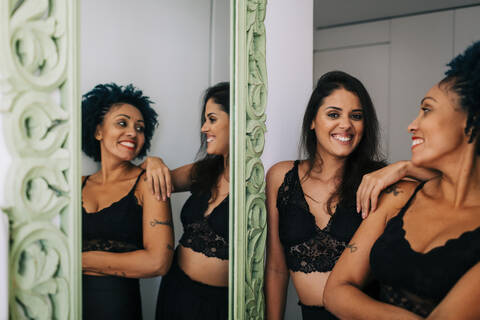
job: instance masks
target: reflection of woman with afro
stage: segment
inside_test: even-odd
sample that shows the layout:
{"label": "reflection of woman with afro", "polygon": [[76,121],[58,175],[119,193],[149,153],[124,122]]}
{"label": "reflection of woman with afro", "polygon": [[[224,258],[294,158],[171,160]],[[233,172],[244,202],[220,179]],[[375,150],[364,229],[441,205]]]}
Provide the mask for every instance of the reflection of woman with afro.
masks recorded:
{"label": "reflection of woman with afro", "polygon": [[[480,147],[479,143],[480,115],[480,42],[477,42],[450,62],[446,77],[430,89],[421,101],[419,114],[407,129],[412,135],[412,165],[437,171],[439,175],[421,184],[401,182],[391,187],[391,192],[383,194],[377,210],[370,215],[360,227],[350,243],[351,250],[345,250],[334,269],[328,281],[324,298],[326,307],[340,318],[357,319],[441,319],[480,319]],[[373,300],[359,290],[371,275],[381,282],[380,301]]]}
{"label": "reflection of woman with afro", "polygon": [[144,180],[140,178],[145,171],[130,162],[136,158],[145,156],[157,122],[157,115],[150,105],[150,100],[132,86],[122,87],[112,84],[98,86],[83,96],[82,107],[82,150],[94,160],[102,163],[99,171],[83,178],[82,189],[82,225],[83,309],[83,319],[141,319],[141,304],[138,278],[152,277],[166,274],[173,258],[173,232],[169,202],[159,201],[149,191]]}

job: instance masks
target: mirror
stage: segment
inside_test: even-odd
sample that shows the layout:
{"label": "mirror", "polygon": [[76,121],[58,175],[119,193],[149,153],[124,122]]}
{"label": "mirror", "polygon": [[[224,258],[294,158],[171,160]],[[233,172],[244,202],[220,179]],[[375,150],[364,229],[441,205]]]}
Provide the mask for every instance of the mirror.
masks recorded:
{"label": "mirror", "polygon": [[[2,114],[2,137],[0,145],[3,154],[0,174],[2,182],[0,204],[9,221],[1,228],[0,251],[5,256],[7,247],[9,259],[0,265],[1,284],[8,284],[8,308],[2,308],[7,304],[6,287],[0,287],[2,312],[16,318],[79,319],[81,312],[81,234],[80,95],[97,83],[115,81],[121,84],[133,83],[156,102],[160,110],[160,128],[154,141],[159,153],[171,167],[192,161],[197,147],[177,151],[184,159],[177,158],[166,150],[176,146],[169,137],[178,128],[170,125],[180,118],[185,124],[178,139],[194,140],[198,133],[199,102],[202,91],[212,83],[223,80],[226,70],[232,70],[232,113],[235,120],[231,122],[231,202],[230,237],[236,246],[229,246],[236,260],[230,264],[229,301],[229,319],[263,318],[262,280],[265,231],[265,213],[263,201],[263,168],[259,157],[263,151],[264,115],[266,96],[265,31],[264,24],[266,1],[247,2],[243,0],[219,1],[177,1],[167,6],[173,9],[172,17],[165,15],[163,22],[155,18],[165,12],[139,11],[146,6],[144,1],[138,8],[126,1],[102,3],[55,0],[1,0],[0,67],[0,110]],[[225,42],[220,41],[231,34],[233,39],[231,54],[225,56]],[[190,117],[179,116],[178,109],[194,107]],[[117,45],[119,40],[123,46],[112,54],[102,47]],[[138,64],[140,59],[163,69],[159,71]],[[83,174],[93,172],[96,166],[85,162]],[[151,9],[160,8],[167,2],[157,3],[150,1]],[[191,43],[202,48],[182,51]],[[80,18],[81,11],[92,19],[87,22]],[[228,22],[219,18],[234,17],[230,28]],[[116,27],[125,31],[123,35],[114,34]],[[132,32],[138,24],[145,32]],[[84,41],[92,41],[95,47],[85,46]],[[125,16],[119,8],[132,10]],[[181,195],[173,204],[183,202]],[[172,64],[172,60],[181,61],[181,65]],[[145,47],[137,50],[131,44]],[[6,236],[6,230],[10,230],[10,240]],[[188,71],[180,71],[185,64]],[[185,134],[192,128],[193,135]],[[112,65],[110,60],[122,65]],[[175,88],[183,88],[179,94]]]}
{"label": "mirror", "polygon": [[[413,1],[402,2],[402,8],[394,1],[314,1],[295,3],[295,14],[291,14],[292,5],[282,1],[269,3],[265,27],[269,30],[267,46],[267,61],[269,68],[269,93],[266,144],[263,158],[266,171],[277,161],[298,159],[298,144],[303,116],[310,95],[319,77],[327,71],[338,69],[352,74],[362,81],[371,95],[382,127],[382,148],[389,162],[410,158],[410,142],[406,130],[408,124],[417,114],[419,101],[431,86],[442,77],[447,62],[474,41],[479,40],[480,27],[476,21],[480,15],[480,1],[447,1],[443,3],[420,3]],[[285,319],[302,319],[296,289],[290,284],[285,315]]]}
{"label": "mirror", "polygon": [[[230,81],[229,53],[230,5],[228,1],[193,0],[167,1],[147,0],[140,3],[129,1],[101,1],[83,0],[81,4],[81,90],[82,94],[92,89],[96,84],[114,82],[120,85],[132,84],[139,89],[156,104],[152,105],[158,114],[159,124],[153,137],[148,155],[161,157],[171,169],[194,162],[200,143],[200,124],[203,93],[208,87],[222,81]],[[140,280],[143,312],[143,319],[154,319],[158,290],[161,277]],[[175,234],[175,247],[183,233],[180,212],[191,192],[182,192],[172,194],[171,205]],[[99,169],[99,163],[95,163],[82,152],[82,175],[91,174]]]}

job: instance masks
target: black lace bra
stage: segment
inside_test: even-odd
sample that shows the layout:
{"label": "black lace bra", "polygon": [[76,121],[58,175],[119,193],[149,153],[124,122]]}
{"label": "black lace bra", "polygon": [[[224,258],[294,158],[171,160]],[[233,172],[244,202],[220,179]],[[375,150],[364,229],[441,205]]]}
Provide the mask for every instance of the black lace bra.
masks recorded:
{"label": "black lace bra", "polygon": [[354,204],[339,203],[335,212],[324,229],[320,229],[316,224],[314,215],[310,212],[308,204],[305,199],[298,173],[298,159],[291,170],[286,174],[283,182],[278,191],[277,206],[279,213],[279,237],[285,251],[287,265],[290,270],[307,273],[314,272],[327,272],[331,270],[362,221],[361,217],[356,211]]}
{"label": "black lace bra", "polygon": [[403,227],[403,217],[418,191],[423,187],[423,182],[418,187],[405,205],[396,216],[389,220],[383,233],[373,245],[370,255],[370,263],[372,275],[380,282],[380,300],[387,303],[401,307],[424,317],[428,316],[432,311],[448,293],[458,280],[472,267],[480,261],[480,227],[474,230],[465,232],[458,238],[449,240],[442,246],[436,247],[426,253],[415,252],[405,238],[405,231]]}
{"label": "black lace bra", "polygon": [[228,195],[208,216],[203,216],[208,207],[208,202],[211,197],[210,193],[205,194],[193,194],[188,198],[183,207],[181,213],[181,219],[184,229],[184,233],[179,241],[182,246],[186,247],[210,257],[215,257],[224,260],[228,259],[229,250],[228,246],[229,224],[229,206]]}
{"label": "black lace bra", "polygon": [[[143,228],[142,224],[143,216],[143,208],[138,203],[134,193],[139,180],[144,171],[142,171],[128,194],[108,207],[104,208],[97,212],[91,213],[87,213],[82,205],[82,251],[92,251],[125,252],[143,249]],[[82,185],[82,190],[85,185],[89,177],[87,175]]]}

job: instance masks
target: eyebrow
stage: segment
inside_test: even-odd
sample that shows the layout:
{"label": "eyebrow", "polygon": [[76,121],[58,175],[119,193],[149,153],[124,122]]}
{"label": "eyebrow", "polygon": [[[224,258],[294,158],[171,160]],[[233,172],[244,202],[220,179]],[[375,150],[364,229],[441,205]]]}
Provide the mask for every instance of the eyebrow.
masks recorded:
{"label": "eyebrow", "polygon": [[208,113],[207,116],[207,117],[211,115],[216,115],[216,113],[214,112],[210,112],[212,113]]}
{"label": "eyebrow", "polygon": [[432,97],[428,96],[427,96],[422,99],[420,104],[423,104],[425,100],[430,99],[436,102],[438,101]]}
{"label": "eyebrow", "polygon": [[[327,109],[332,109],[340,111],[343,111],[343,109],[338,107],[332,106],[330,106],[325,109],[329,110]],[[353,112],[363,112],[363,109],[355,109],[353,110],[351,111]]]}
{"label": "eyebrow", "polygon": [[[116,115],[116,118],[121,117],[125,117],[129,119],[130,119],[132,118],[128,115],[124,114],[120,114]],[[140,120],[135,121],[137,122],[141,122],[144,123],[144,120],[138,119]]]}

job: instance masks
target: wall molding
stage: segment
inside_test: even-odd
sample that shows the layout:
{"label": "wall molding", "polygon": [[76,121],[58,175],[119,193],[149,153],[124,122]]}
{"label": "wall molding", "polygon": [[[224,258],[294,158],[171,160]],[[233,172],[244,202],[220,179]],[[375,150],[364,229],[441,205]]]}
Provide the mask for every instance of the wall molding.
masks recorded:
{"label": "wall molding", "polygon": [[260,158],[264,148],[265,123],[266,117],[265,113],[267,94],[267,80],[265,46],[266,35],[264,22],[266,10],[266,0],[233,0],[232,5],[232,72],[232,101],[230,151],[231,162],[230,169],[231,184],[230,219],[230,300],[229,319],[264,319],[263,277],[266,234],[266,217],[264,167]]}

